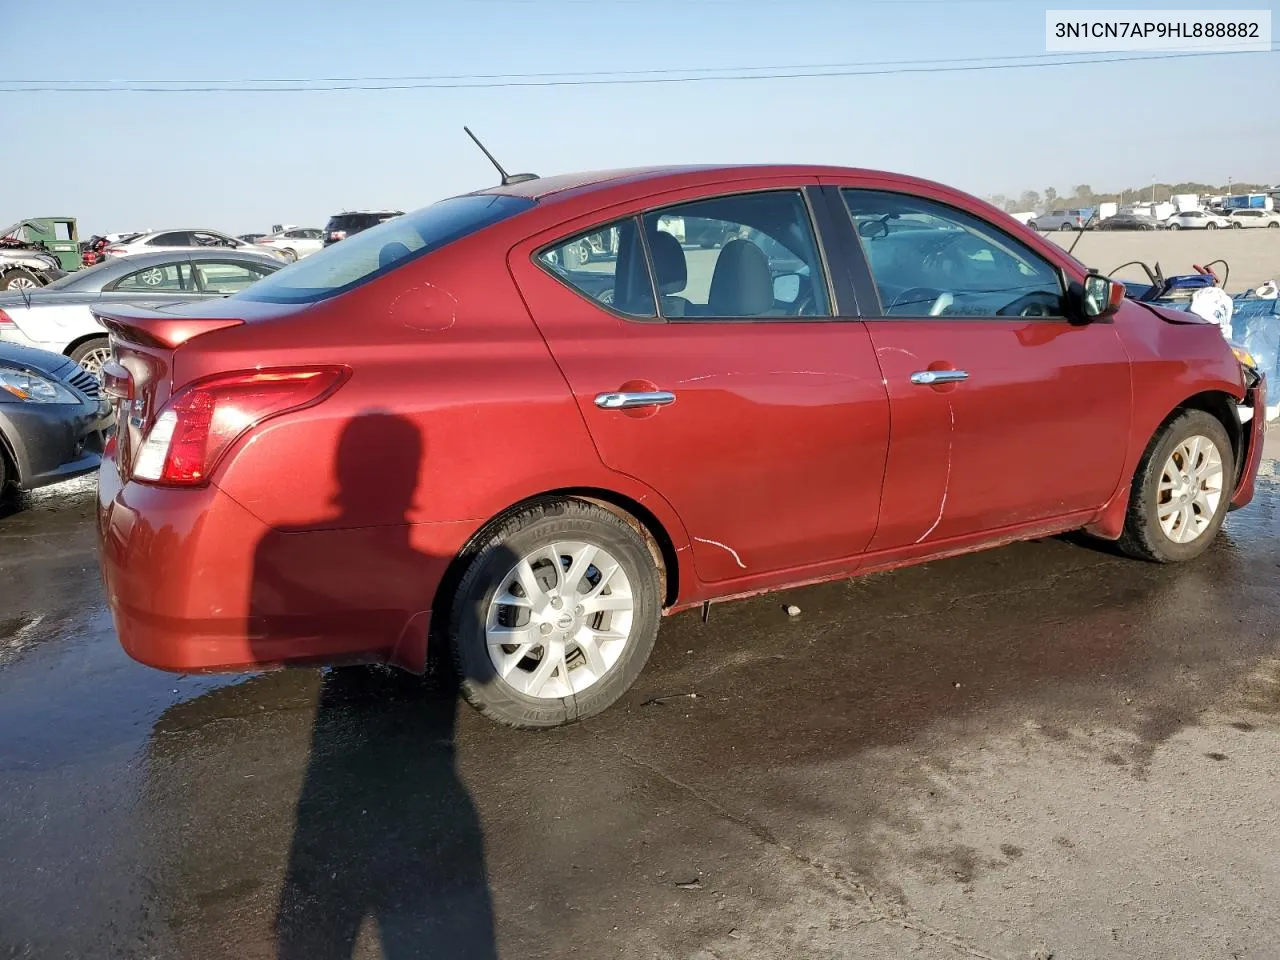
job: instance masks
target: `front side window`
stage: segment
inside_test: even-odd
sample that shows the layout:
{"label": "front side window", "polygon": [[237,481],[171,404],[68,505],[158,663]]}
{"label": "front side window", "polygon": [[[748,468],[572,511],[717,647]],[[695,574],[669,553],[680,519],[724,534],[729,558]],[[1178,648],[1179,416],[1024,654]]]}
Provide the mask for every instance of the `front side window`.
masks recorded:
{"label": "front side window", "polygon": [[539,252],[536,259],[542,267],[583,296],[613,311],[635,318],[656,318],[653,287],[638,232],[636,218],[629,218],[594,229],[591,233],[578,235]]}
{"label": "front side window", "polygon": [[238,295],[247,299],[279,303],[307,303],[339,295],[457,240],[529,209],[535,204],[529,199],[497,194],[476,194],[454,197],[355,234],[273,274]]}
{"label": "front side window", "polygon": [[798,189],[733,195],[686,203],[653,211],[643,216],[663,316],[669,319],[828,317],[831,313],[825,276],[818,251],[818,245],[802,193]]}
{"label": "front side window", "polygon": [[153,266],[128,274],[104,289],[115,292],[193,292],[195,288],[187,262]]}
{"label": "front side window", "polygon": [[1063,317],[1064,295],[1061,278],[1052,264],[1018,241],[979,218],[943,204],[906,194],[845,188],[842,193],[857,230],[878,291],[884,315],[898,317]]}
{"label": "front side window", "polygon": [[272,272],[268,267],[237,263],[210,261],[196,264],[202,288],[207,292],[227,295],[237,293]]}

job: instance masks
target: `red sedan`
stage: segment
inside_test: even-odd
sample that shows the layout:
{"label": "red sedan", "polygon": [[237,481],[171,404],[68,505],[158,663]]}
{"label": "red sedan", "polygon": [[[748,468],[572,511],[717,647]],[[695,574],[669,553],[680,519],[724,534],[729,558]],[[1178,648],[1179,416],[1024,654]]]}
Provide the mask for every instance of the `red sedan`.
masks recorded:
{"label": "red sedan", "polygon": [[1124,289],[987,204],[944,186],[902,176],[842,168],[742,167],[640,170],[526,180],[447,200],[356,235],[226,298],[162,311],[103,308],[116,351],[104,378],[121,411],[118,440],[101,467],[99,531],[111,608],[123,647],[139,661],[172,671],[231,671],[295,663],[383,661],[421,672],[429,643],[448,646],[468,699],[491,718],[517,726],[552,726],[601,712],[632,684],[653,648],[661,615],[734,597],[924,561],[1081,528],[1149,561],[1189,561],[1210,546],[1228,510],[1250,502],[1263,442],[1265,382],[1243,354],[1195,316],[1123,299]]}

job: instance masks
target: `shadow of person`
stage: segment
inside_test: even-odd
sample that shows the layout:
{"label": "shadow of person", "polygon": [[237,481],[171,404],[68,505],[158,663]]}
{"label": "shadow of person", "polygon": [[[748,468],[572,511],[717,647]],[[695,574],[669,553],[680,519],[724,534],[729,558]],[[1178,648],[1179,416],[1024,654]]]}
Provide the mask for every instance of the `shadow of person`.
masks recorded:
{"label": "shadow of person", "polygon": [[[436,671],[431,684],[389,668],[353,667],[328,670],[322,680],[275,927],[279,958],[352,958],[364,923],[375,926],[385,958],[492,958],[497,956],[480,821],[455,767],[454,732],[458,690],[451,671]],[[334,463],[337,514],[304,526],[332,534],[298,536],[298,528],[270,531],[256,549],[250,631],[262,661],[271,662],[283,642],[325,644],[343,630],[396,637],[414,618],[414,590],[423,590],[428,559],[411,547],[408,524],[425,446],[414,423],[388,413],[365,413],[344,427]],[[386,522],[370,525],[372,506]]]}

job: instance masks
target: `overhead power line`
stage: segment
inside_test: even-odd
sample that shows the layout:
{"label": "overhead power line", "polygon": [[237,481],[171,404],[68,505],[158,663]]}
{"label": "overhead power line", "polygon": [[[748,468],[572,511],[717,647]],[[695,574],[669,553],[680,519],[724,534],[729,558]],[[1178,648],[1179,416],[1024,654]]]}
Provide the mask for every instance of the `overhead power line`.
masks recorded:
{"label": "overhead power line", "polygon": [[18,80],[0,81],[0,93],[290,93],[344,91],[381,91],[427,89],[492,89],[497,88],[615,86],[920,74],[976,72],[1217,57],[1280,52],[1274,43],[1271,50],[1176,52],[1140,55],[1078,56],[1066,54],[1043,54],[1003,57],[797,65],[766,68],[753,67],[669,69],[646,71],[609,71],[577,73],[448,75],[431,77],[347,78],[296,78],[287,80],[181,81],[130,80],[124,81],[24,81]]}
{"label": "overhead power line", "polygon": [[[1023,55],[994,55],[948,58],[919,58],[870,61],[705,67],[572,71],[551,71],[527,73],[487,73],[379,76],[171,79],[146,78],[0,79],[0,84],[42,84],[127,85],[229,85],[351,83],[388,83],[541,79],[546,78],[594,78],[673,75],[730,74],[803,70],[810,71],[922,65],[926,66],[1058,60],[1069,62],[1071,57],[1097,57],[1098,53],[1043,52]],[[1220,43],[1213,43],[1214,52],[1236,52],[1218,50]],[[1178,53],[1196,52],[1189,48]]]}

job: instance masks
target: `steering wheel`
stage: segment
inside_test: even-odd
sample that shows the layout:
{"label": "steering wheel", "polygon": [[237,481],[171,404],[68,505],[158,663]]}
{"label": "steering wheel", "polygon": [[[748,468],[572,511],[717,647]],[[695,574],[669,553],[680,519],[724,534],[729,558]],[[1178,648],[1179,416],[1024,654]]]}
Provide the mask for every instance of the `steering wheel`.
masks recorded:
{"label": "steering wheel", "polygon": [[913,287],[899,293],[893,300],[889,307],[890,311],[900,306],[929,303],[929,310],[918,313],[913,310],[911,314],[915,316],[924,315],[935,317],[939,316],[954,303],[954,296],[949,293],[929,287]]}
{"label": "steering wheel", "polygon": [[1029,293],[1021,297],[997,311],[997,315],[1004,316],[1016,316],[1028,318],[1046,318],[1059,315],[1052,311],[1052,307],[1045,302],[1043,293]]}

